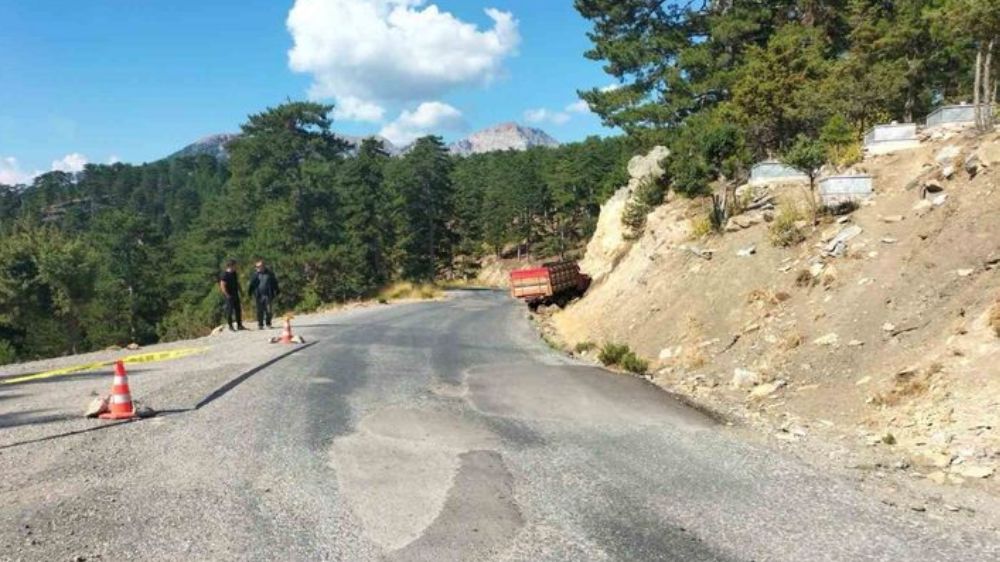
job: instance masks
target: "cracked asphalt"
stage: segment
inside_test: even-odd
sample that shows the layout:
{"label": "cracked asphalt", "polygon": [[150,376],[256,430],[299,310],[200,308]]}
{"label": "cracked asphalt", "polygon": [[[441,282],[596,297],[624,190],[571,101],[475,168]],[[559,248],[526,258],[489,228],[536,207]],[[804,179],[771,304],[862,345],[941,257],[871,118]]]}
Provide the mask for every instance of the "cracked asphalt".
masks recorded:
{"label": "cracked asphalt", "polygon": [[[296,328],[312,345],[295,349],[264,344],[265,335],[250,331],[197,341],[211,350],[175,361],[138,366],[129,373],[133,396],[165,413],[157,418],[114,425],[79,417],[92,392],[107,393],[111,374],[96,372],[0,386],[0,560],[499,560],[727,561],[732,560],[998,560],[1000,536],[889,507],[845,481],[821,473],[780,452],[742,441],[736,433],[644,381],[583,365],[550,350],[538,339],[520,306],[499,292],[452,292],[447,300],[358,309],[297,319]],[[86,360],[73,358],[0,369],[2,378]]]}

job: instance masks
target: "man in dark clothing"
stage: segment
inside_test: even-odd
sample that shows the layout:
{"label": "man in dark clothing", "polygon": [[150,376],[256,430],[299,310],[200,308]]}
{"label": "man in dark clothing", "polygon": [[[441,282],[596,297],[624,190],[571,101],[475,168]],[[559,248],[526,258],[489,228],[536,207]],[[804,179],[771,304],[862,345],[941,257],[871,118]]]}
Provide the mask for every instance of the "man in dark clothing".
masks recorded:
{"label": "man in dark clothing", "polygon": [[249,293],[255,298],[258,324],[259,329],[272,327],[273,305],[273,300],[280,292],[277,278],[273,272],[267,268],[263,260],[258,260],[255,265],[255,271],[252,275],[249,287]]}
{"label": "man in dark clothing", "polygon": [[[240,287],[236,270],[236,260],[228,260],[226,263],[226,269],[219,275],[219,288],[225,298],[225,313],[228,326],[231,331],[236,330],[246,330],[242,323],[242,315],[240,297]],[[235,315],[236,328],[232,327]]]}

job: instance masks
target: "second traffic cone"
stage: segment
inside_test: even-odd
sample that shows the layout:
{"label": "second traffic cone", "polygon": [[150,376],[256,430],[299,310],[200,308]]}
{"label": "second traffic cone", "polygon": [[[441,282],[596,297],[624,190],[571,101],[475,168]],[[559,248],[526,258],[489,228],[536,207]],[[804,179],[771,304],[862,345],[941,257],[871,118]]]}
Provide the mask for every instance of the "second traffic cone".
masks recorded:
{"label": "second traffic cone", "polygon": [[290,324],[291,316],[286,316],[284,320],[284,328],[279,340],[281,344],[282,343],[288,344],[294,342],[294,337],[292,333],[291,322]]}
{"label": "second traffic cone", "polygon": [[120,420],[137,418],[132,400],[128,383],[127,376],[123,362],[119,360],[115,365],[115,371],[112,392],[110,399],[110,411],[99,416],[102,419]]}

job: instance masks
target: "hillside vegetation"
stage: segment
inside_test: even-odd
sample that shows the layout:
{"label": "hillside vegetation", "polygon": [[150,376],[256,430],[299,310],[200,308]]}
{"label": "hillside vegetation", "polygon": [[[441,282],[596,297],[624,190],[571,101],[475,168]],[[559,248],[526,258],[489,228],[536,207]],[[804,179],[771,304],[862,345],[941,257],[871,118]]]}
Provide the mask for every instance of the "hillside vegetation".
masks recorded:
{"label": "hillside vegetation", "polygon": [[[825,162],[842,167],[858,161],[861,133],[874,122],[921,117],[938,104],[958,100],[993,101],[999,57],[992,57],[1000,24],[999,0],[827,0],[720,0],[678,3],[644,0],[576,0],[577,10],[594,25],[587,57],[601,62],[615,83],[579,93],[607,125],[619,128],[625,136],[562,146],[454,157],[437,136],[420,139],[401,157],[393,158],[372,138],[353,149],[332,132],[331,105],[292,102],[249,116],[223,164],[206,155],[141,165],[88,166],[81,174],[45,173],[27,186],[0,186],[0,362],[204,334],[220,320],[219,298],[214,287],[215,273],[226,258],[269,260],[282,281],[281,310],[299,310],[371,296],[392,282],[472,277],[484,256],[575,256],[594,230],[601,204],[629,178],[624,166],[631,155],[663,143],[669,150],[662,180],[637,184],[623,203],[630,239],[641,235],[646,218],[672,193],[693,196],[731,193],[757,158],[778,154],[812,174]],[[720,229],[735,199],[722,197],[698,219],[701,230]],[[988,129],[993,112],[985,111],[979,125]]]}
{"label": "hillside vegetation", "polygon": [[250,116],[239,137],[228,145],[229,158],[223,162],[208,155],[174,158],[143,165],[91,165],[78,174],[55,172],[39,176],[29,186],[0,186],[0,363],[140,343],[203,335],[219,324],[222,310],[215,277],[227,258],[239,259],[245,284],[253,259],[266,258],[281,280],[280,310],[310,310],[329,303],[372,297],[395,281],[423,282],[474,275],[481,257],[509,250],[561,253],[578,246],[591,232],[602,200],[609,195],[628,153],[623,139],[591,139],[567,146],[483,154],[462,158],[450,155],[439,137],[420,138],[404,156],[391,158],[376,139],[367,139],[354,151],[331,131],[330,106],[296,101]]}

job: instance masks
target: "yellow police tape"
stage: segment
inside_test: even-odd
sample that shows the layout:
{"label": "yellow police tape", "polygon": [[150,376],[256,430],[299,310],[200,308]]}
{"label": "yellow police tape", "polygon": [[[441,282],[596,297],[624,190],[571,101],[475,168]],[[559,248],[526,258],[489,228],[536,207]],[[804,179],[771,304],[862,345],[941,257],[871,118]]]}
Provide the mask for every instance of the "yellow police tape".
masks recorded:
{"label": "yellow police tape", "polygon": [[[107,360],[57,369],[35,374],[0,380],[0,384],[12,384],[61,376],[83,372],[98,370],[114,364],[117,360]],[[187,348],[134,355],[121,359],[126,364],[139,364],[176,359],[207,351],[209,347]]]}

